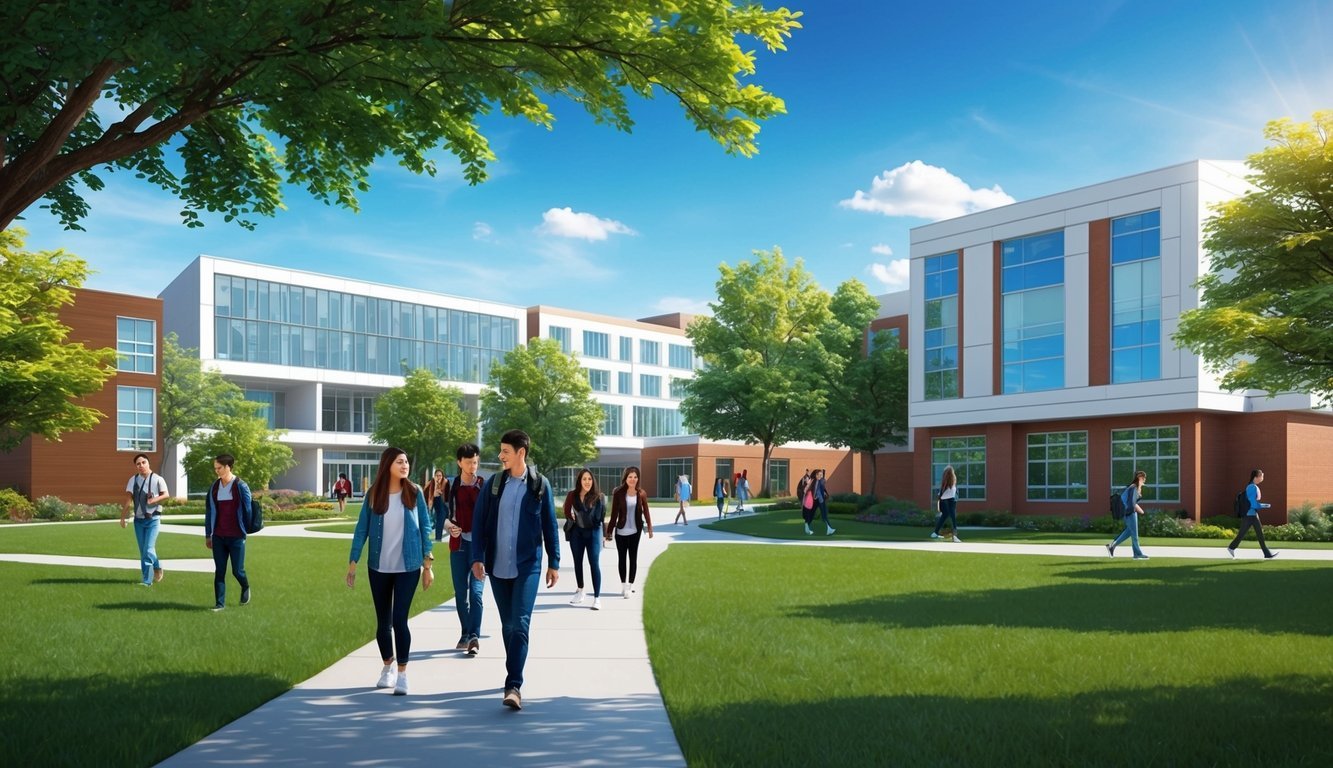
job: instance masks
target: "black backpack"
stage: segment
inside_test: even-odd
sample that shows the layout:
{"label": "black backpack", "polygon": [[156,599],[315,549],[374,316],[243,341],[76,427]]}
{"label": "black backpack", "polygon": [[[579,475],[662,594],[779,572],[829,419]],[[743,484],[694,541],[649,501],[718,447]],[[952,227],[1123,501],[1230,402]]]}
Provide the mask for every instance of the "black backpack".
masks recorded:
{"label": "black backpack", "polygon": [[[250,508],[246,511],[245,528],[245,533],[256,533],[264,528],[263,508],[260,499],[252,493]],[[210,492],[215,508],[218,501],[217,493],[220,486],[220,480],[215,480],[211,487]]]}
{"label": "black backpack", "polygon": [[1244,489],[1237,494],[1234,503],[1234,510],[1237,517],[1242,518],[1246,517],[1250,509],[1250,504],[1247,493],[1247,489]]}
{"label": "black backpack", "polygon": [[1128,485],[1119,492],[1113,493],[1110,497],[1110,511],[1113,519],[1118,520],[1125,518],[1127,511],[1123,498],[1124,492],[1129,487]]}
{"label": "black backpack", "polygon": [[[536,465],[530,463],[526,465],[525,478],[528,491],[535,497],[540,500],[547,481],[539,472]],[[499,497],[505,482],[497,480],[503,475],[509,474],[503,470],[491,476],[491,497]]]}

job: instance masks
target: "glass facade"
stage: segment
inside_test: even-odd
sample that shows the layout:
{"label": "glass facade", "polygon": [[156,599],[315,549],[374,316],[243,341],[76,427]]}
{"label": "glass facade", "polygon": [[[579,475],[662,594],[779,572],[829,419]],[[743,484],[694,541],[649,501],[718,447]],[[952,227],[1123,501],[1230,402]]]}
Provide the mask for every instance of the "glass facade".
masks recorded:
{"label": "glass facade", "polygon": [[153,388],[126,386],[117,386],[117,450],[143,452],[153,452],[155,448],[155,431],[156,413],[155,402],[156,392]]}
{"label": "glass facade", "polygon": [[374,430],[375,422],[374,406],[379,394],[374,392],[364,392],[326,387],[323,391],[321,429],[328,432],[369,433]]}
{"label": "glass facade", "polygon": [[691,495],[697,498],[699,493],[698,485],[694,470],[694,461],[690,458],[670,458],[658,460],[657,465],[657,486],[655,496],[661,498],[674,498],[676,490],[676,484],[680,475],[686,474],[691,485]]}
{"label": "glass facade", "polygon": [[1034,500],[1085,501],[1088,497],[1087,466],[1088,452],[1088,432],[1031,433],[1027,437],[1027,499]]}
{"label": "glass facade", "polygon": [[958,398],[959,347],[958,334],[959,316],[958,295],[959,285],[958,254],[956,252],[925,258],[924,393],[927,400]]}
{"label": "glass facade", "polygon": [[1064,232],[1060,230],[1002,242],[1001,248],[1002,338],[1002,391],[1006,393],[1027,392],[1062,388],[1064,384]]}
{"label": "glass facade", "polygon": [[610,355],[609,335],[605,333],[585,330],[583,333],[583,354],[584,356],[608,359]]}
{"label": "glass facade", "polygon": [[661,377],[656,375],[640,374],[640,396],[645,397],[661,397]]}
{"label": "glass facade", "polygon": [[669,382],[669,398],[678,400],[684,398],[686,394],[688,386],[690,380],[676,377],[670,377]]}
{"label": "glass facade", "polygon": [[123,317],[117,317],[116,331],[117,335],[117,370],[127,372],[154,373],[156,362],[156,322],[151,320]]}
{"label": "glass facade", "polygon": [[640,340],[640,363],[645,364],[657,365],[660,364],[660,343],[646,340]]}
{"label": "glass facade", "polygon": [[263,404],[264,408],[260,411],[259,415],[266,419],[269,429],[286,429],[285,392],[279,391],[246,388],[243,395],[246,400]]}
{"label": "glass facade", "polygon": [[986,440],[984,436],[933,438],[931,449],[932,475],[933,488],[939,488],[945,466],[950,465],[954,467],[958,483],[957,498],[961,500],[984,500],[986,483]]}
{"label": "glass facade", "polygon": [[602,403],[603,419],[599,428],[599,435],[616,436],[623,436],[623,406],[612,404]]}
{"label": "glass facade", "polygon": [[617,394],[632,395],[632,374],[629,372],[617,372]]}
{"label": "glass facade", "polygon": [[618,359],[627,362],[632,362],[632,337],[621,336],[619,339],[619,352]]}
{"label": "glass facade", "polygon": [[1111,481],[1113,489],[1122,488],[1133,480],[1135,471],[1142,470],[1147,473],[1147,480],[1143,490],[1143,499],[1149,501],[1180,501],[1180,431],[1178,427],[1154,427],[1111,431]]}
{"label": "glass facade", "polygon": [[693,351],[692,347],[674,344],[668,344],[668,366],[673,368],[684,369],[688,370],[693,368],[694,362]]}
{"label": "glass facade", "polygon": [[571,350],[571,338],[572,332],[570,328],[552,325],[548,327],[548,337],[558,342],[563,353],[570,354]]}
{"label": "glass facade", "polygon": [[1115,383],[1160,379],[1161,309],[1160,211],[1154,210],[1111,220],[1111,281],[1112,285],[1111,360],[1111,381]]}
{"label": "glass facade", "polygon": [[589,383],[593,391],[602,392],[609,392],[610,371],[595,369],[587,369]]}
{"label": "glass facade", "polygon": [[665,408],[657,408],[635,405],[633,409],[633,437],[644,437],[672,436],[685,434],[682,417],[678,410]]}
{"label": "glass facade", "polygon": [[518,344],[518,327],[516,319],[238,277],[215,275],[215,352],[216,358],[292,366],[398,375],[422,367],[447,380],[478,383],[488,382],[491,367]]}
{"label": "glass facade", "polygon": [[323,492],[332,497],[332,488],[340,473],[347,474],[355,496],[363,495],[373,482],[378,466],[380,451],[339,451],[325,450],[323,466]]}

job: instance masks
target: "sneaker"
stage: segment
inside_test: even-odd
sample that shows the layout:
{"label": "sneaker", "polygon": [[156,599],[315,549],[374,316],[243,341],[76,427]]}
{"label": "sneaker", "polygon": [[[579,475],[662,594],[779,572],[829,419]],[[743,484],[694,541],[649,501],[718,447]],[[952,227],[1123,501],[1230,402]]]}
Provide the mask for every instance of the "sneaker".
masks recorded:
{"label": "sneaker", "polygon": [[1133,556],[1133,560],[1147,560],[1151,558],[1145,554],[1139,554]]}
{"label": "sneaker", "polygon": [[394,686],[393,695],[398,696],[405,696],[408,692],[408,682],[407,675],[404,671],[398,674],[396,682]]}
{"label": "sneaker", "polygon": [[952,536],[952,542],[955,543],[962,543],[962,539],[955,534],[955,535]]}
{"label": "sneaker", "polygon": [[622,598],[628,599],[630,595],[630,588],[628,584],[622,585]]}
{"label": "sneaker", "polygon": [[248,605],[251,600],[251,589],[247,587],[248,588],[243,589],[240,600],[240,605]]}
{"label": "sneaker", "polygon": [[1271,552],[1263,557],[1265,558],[1263,559],[1272,559],[1278,556],[1279,552]]}
{"label": "sneaker", "polygon": [[832,535],[835,533],[835,529],[831,527],[830,526],[827,530],[826,535]]}
{"label": "sneaker", "polygon": [[1114,557],[1115,547],[1113,544],[1106,544],[1105,547],[1107,551],[1109,556]]}
{"label": "sneaker", "polygon": [[600,597],[595,597],[592,604],[591,609],[594,610],[600,610],[601,606]]}
{"label": "sneaker", "polygon": [[396,666],[392,662],[384,666],[375,688],[389,688],[395,685],[397,678]]}
{"label": "sneaker", "polygon": [[479,652],[479,639],[474,636],[467,641],[467,651],[468,655],[473,656],[477,655]]}
{"label": "sneaker", "polygon": [[808,524],[804,525],[804,530],[807,535],[812,535],[813,531],[812,530]]}
{"label": "sneaker", "polygon": [[138,585],[144,587],[151,587],[153,583],[149,582],[139,582]]}
{"label": "sneaker", "polygon": [[584,589],[578,589],[575,593],[573,597],[570,601],[570,605],[579,605],[583,603],[584,597]]}
{"label": "sneaker", "polygon": [[467,636],[461,636],[455,647],[455,650],[464,651],[468,650],[469,642]]}
{"label": "sneaker", "polygon": [[517,710],[522,710],[521,696],[518,688],[506,688],[504,693],[503,702],[504,706]]}
{"label": "sneaker", "polygon": [[1236,556],[1234,548],[1228,547],[1227,552],[1230,558],[1234,560]]}
{"label": "sneaker", "polygon": [[[216,605],[210,610],[213,612],[219,612],[225,609],[225,605]],[[147,584],[144,584],[144,586],[151,586]]]}
{"label": "sneaker", "polygon": [[153,583],[161,582],[164,577],[164,572],[162,568],[154,569],[153,578]]}
{"label": "sneaker", "polygon": [[931,540],[932,539],[941,539],[940,535],[936,532],[932,532],[930,535]]}

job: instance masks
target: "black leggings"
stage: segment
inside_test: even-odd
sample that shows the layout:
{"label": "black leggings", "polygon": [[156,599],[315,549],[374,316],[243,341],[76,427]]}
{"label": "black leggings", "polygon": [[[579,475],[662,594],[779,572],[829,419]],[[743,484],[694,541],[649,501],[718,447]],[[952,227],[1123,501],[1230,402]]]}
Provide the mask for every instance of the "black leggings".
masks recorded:
{"label": "black leggings", "polygon": [[956,516],[956,510],[957,502],[956,498],[939,499],[939,512],[934,530],[934,534],[938,534],[946,520],[949,522],[950,528],[956,536],[957,529]]}
{"label": "black leggings", "polygon": [[1243,520],[1236,536],[1229,545],[1228,549],[1235,550],[1243,540],[1249,528],[1253,527],[1256,533],[1257,539],[1265,556],[1269,556],[1270,552],[1266,544],[1263,532],[1262,523],[1257,515],[1247,515]]}
{"label": "black leggings", "polygon": [[[642,532],[637,530],[635,533],[627,536],[616,533],[615,539],[618,555],[618,569],[621,582],[633,584],[636,578],[637,570],[637,557],[639,544]],[[628,581],[626,578],[627,558],[628,556]]]}
{"label": "black leggings", "polygon": [[369,582],[377,619],[376,638],[382,658],[387,662],[396,658],[399,665],[407,665],[410,650],[411,637],[408,625],[408,615],[421,573],[420,569],[401,573],[385,573],[369,568]]}

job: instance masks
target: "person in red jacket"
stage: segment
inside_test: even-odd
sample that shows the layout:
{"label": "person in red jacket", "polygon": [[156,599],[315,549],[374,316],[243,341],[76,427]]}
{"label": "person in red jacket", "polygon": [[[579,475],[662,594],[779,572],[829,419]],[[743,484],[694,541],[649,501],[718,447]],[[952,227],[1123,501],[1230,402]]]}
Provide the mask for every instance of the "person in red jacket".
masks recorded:
{"label": "person in red jacket", "polygon": [[618,556],[618,568],[622,586],[622,596],[627,599],[635,590],[634,584],[637,572],[637,552],[642,533],[646,530],[649,538],[654,537],[647,496],[639,482],[640,475],[638,466],[627,467],[622,477],[622,483],[612,492],[611,517],[604,532],[605,538],[609,541],[614,533]]}
{"label": "person in red jacket", "polygon": [[484,479],[477,474],[480,448],[476,445],[469,443],[458,446],[456,459],[460,472],[449,485],[448,514],[443,526],[449,535],[450,567],[454,589],[456,608],[461,628],[460,638],[455,650],[465,650],[470,655],[479,654],[479,635],[483,612],[484,580],[476,578],[471,572],[474,510]]}

